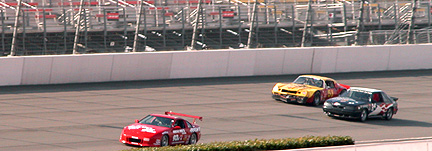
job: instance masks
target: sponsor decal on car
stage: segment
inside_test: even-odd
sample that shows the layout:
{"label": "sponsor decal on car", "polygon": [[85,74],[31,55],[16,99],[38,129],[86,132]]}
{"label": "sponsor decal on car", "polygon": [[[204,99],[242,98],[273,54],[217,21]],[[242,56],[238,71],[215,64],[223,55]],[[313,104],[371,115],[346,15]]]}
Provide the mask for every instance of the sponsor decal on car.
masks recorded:
{"label": "sponsor decal on car", "polygon": [[200,127],[196,127],[198,128],[192,128],[191,127],[190,132],[199,132],[200,131]]}
{"label": "sponsor decal on car", "polygon": [[130,130],[133,129],[131,130],[138,129],[143,129],[140,131],[145,132],[152,133],[156,133],[156,130],[153,128],[142,125],[134,125],[126,127]]}
{"label": "sponsor decal on car", "polygon": [[185,130],[184,129],[181,129],[177,130],[173,130],[174,135],[175,134],[179,133],[186,134]]}

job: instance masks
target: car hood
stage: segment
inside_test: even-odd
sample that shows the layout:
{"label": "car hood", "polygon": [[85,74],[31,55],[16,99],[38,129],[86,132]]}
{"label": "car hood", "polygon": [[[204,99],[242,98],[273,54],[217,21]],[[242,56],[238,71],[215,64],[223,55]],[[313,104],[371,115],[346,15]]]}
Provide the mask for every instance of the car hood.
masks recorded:
{"label": "car hood", "polygon": [[162,133],[169,130],[170,128],[158,126],[151,125],[145,124],[135,123],[128,126],[124,127],[123,131],[125,134],[134,135],[142,135],[150,137],[155,135],[158,134]]}
{"label": "car hood", "polygon": [[334,105],[348,106],[353,106],[366,104],[366,102],[363,102],[357,101],[351,98],[347,97],[333,97],[335,98],[328,99],[326,102],[331,104]]}
{"label": "car hood", "polygon": [[310,88],[315,89],[319,89],[319,87],[311,86],[312,85],[299,84],[293,83],[289,83],[287,84],[281,84],[280,83],[279,88],[283,89],[294,90],[299,91],[297,90],[312,89]]}

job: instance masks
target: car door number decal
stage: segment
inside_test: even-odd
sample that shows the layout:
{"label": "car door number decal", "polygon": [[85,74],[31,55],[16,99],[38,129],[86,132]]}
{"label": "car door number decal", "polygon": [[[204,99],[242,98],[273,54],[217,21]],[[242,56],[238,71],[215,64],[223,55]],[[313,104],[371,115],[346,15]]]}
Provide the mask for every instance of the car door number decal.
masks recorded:
{"label": "car door number decal", "polygon": [[182,140],[182,137],[184,136],[180,135],[173,135],[173,141],[178,141]]}

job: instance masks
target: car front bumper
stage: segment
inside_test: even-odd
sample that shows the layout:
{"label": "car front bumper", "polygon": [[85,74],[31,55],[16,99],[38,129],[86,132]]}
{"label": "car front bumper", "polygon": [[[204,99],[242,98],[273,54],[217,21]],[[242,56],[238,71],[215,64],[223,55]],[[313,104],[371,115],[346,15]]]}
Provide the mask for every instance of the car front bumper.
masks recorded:
{"label": "car front bumper", "polygon": [[326,114],[330,113],[331,115],[338,116],[347,117],[351,117],[355,118],[360,117],[361,113],[361,111],[353,110],[343,109],[331,107],[323,107],[323,112],[328,113]]}
{"label": "car front bumper", "polygon": [[139,146],[152,147],[156,147],[160,146],[160,139],[154,139],[139,137],[123,134],[122,134],[119,141],[122,143],[132,145]]}
{"label": "car front bumper", "polygon": [[285,102],[296,102],[301,104],[305,104],[308,98],[309,97],[304,97],[292,95],[286,95],[272,94],[272,98],[276,100],[279,100]]}

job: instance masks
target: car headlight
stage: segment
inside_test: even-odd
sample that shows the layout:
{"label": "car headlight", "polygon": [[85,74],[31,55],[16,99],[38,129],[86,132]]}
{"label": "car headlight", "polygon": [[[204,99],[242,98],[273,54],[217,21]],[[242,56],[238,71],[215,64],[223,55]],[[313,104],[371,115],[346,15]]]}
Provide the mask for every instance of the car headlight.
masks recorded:
{"label": "car headlight", "polygon": [[326,103],[325,101],[323,105],[326,106],[330,106],[331,104],[330,103],[326,101]]}
{"label": "car headlight", "polygon": [[279,90],[278,86],[274,86],[272,91],[278,91]]}
{"label": "car headlight", "polygon": [[307,91],[302,91],[301,94],[303,95],[307,95]]}

